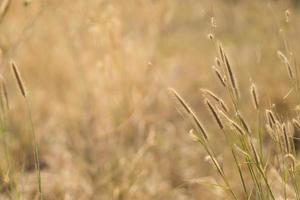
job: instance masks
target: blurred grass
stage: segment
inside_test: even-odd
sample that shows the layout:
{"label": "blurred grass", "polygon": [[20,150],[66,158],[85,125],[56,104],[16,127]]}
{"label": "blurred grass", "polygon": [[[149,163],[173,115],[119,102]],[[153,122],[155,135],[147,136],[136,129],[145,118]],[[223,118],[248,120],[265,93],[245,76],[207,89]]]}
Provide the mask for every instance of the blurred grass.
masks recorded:
{"label": "blurred grass", "polygon": [[[198,89],[207,87],[221,93],[210,69],[214,61],[215,49],[206,36],[210,31],[210,17],[215,14],[217,26],[216,35],[223,41],[230,58],[239,76],[241,87],[249,84],[249,78],[254,79],[266,100],[265,105],[272,101],[281,106],[283,114],[292,109],[290,100],[281,99],[288,90],[288,77],[283,75],[285,70],[277,58],[276,51],[284,48],[279,31],[280,27],[285,30],[296,56],[299,51],[298,43],[299,27],[299,10],[289,1],[235,1],[184,0],[147,1],[139,0],[92,0],[82,1],[32,0],[26,7],[22,1],[12,1],[0,26],[1,70],[7,84],[9,93],[10,109],[7,114],[7,128],[5,133],[8,137],[9,150],[12,160],[13,180],[7,180],[5,162],[0,160],[1,189],[7,182],[15,182],[12,191],[5,189],[1,190],[1,199],[17,199],[18,194],[24,199],[33,199],[36,193],[29,127],[26,117],[26,109],[14,83],[8,65],[9,59],[14,59],[18,64],[30,94],[34,122],[40,142],[41,154],[42,177],[45,199],[217,199],[222,197],[222,191],[218,189],[196,184],[188,184],[186,180],[206,176],[215,175],[209,164],[204,162],[205,153],[186,136],[189,126],[176,111],[165,89],[170,86],[177,88],[200,115],[212,130],[211,120],[207,119]],[[284,11],[289,8],[292,14],[290,26],[284,27]],[[253,115],[247,108],[250,102],[243,109],[248,117]],[[249,91],[241,91],[245,95]]]}

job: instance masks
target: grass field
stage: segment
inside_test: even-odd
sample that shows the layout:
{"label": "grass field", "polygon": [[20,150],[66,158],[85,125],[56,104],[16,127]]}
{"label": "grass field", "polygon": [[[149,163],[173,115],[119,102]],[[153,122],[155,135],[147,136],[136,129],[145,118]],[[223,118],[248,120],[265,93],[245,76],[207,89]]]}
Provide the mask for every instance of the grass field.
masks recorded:
{"label": "grass field", "polygon": [[0,0],[0,181],[0,199],[90,200],[151,200],[262,199],[291,200],[300,198],[300,169],[298,158],[300,131],[300,77],[299,70],[300,36],[300,11],[295,0],[107,0],[71,1],[67,0]]}

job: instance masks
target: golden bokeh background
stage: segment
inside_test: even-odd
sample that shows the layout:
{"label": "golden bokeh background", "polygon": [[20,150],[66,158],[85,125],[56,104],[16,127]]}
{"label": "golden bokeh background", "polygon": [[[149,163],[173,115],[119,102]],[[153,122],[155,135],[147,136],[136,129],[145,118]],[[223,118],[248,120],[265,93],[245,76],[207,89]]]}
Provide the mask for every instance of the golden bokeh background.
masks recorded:
{"label": "golden bokeh background", "polygon": [[[1,0],[0,37],[0,69],[8,90],[9,110],[5,112],[5,125],[2,129],[1,142],[5,139],[11,163],[9,169],[5,160],[5,145],[0,145],[0,199],[34,199],[37,193],[30,128],[25,103],[16,85],[8,63],[13,59],[17,64],[28,91],[34,125],[39,140],[42,182],[45,199],[105,199],[128,200],[172,199],[176,200],[193,199],[224,199],[224,191],[217,187],[206,185],[219,177],[205,160],[205,154],[200,146],[187,135],[191,125],[176,111],[176,106],[168,94],[167,87],[176,88],[195,110],[208,129],[220,154],[226,151],[210,116],[203,103],[199,88],[208,88],[221,95],[225,95],[211,70],[216,54],[215,44],[206,37],[212,32],[211,18],[215,19],[216,27],[213,35],[223,43],[237,75],[243,104],[242,108],[249,121],[254,114],[250,108],[249,86],[252,79],[256,82],[263,104],[268,107],[271,101],[277,105],[281,114],[288,115],[295,103],[292,98],[281,99],[289,90],[288,76],[277,55],[277,50],[284,50],[285,44],[284,38],[288,38],[286,42],[298,58],[300,38],[299,9],[295,1],[255,0],[91,0],[81,1],[59,0]],[[287,9],[291,13],[289,23],[286,22],[285,13]],[[230,169],[232,163],[224,160],[224,167]],[[9,170],[13,176],[7,176]]]}

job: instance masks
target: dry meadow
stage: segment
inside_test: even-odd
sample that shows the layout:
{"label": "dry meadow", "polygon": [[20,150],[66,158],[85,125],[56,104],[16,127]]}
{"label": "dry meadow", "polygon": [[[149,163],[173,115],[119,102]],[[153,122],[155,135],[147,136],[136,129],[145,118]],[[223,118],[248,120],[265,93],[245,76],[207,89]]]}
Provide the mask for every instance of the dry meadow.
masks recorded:
{"label": "dry meadow", "polygon": [[0,199],[41,200],[202,200],[210,199],[273,200],[285,200],[300,199],[300,166],[298,162],[300,129],[300,65],[300,8],[295,0],[66,0],[0,0]]}

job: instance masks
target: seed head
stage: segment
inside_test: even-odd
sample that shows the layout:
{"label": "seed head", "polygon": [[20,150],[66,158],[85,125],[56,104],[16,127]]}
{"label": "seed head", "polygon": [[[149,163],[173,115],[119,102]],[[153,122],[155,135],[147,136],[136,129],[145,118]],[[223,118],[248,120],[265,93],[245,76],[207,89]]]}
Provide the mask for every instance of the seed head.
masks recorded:
{"label": "seed head", "polygon": [[11,67],[13,71],[13,73],[16,79],[18,86],[23,97],[26,98],[27,95],[24,83],[23,84],[22,78],[17,67],[15,62],[13,61],[11,61]]}

